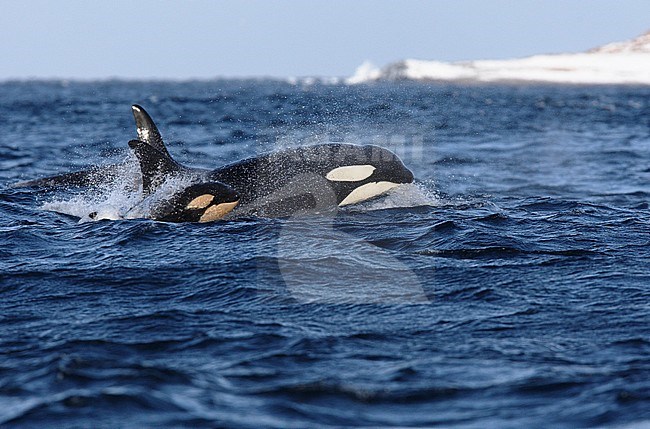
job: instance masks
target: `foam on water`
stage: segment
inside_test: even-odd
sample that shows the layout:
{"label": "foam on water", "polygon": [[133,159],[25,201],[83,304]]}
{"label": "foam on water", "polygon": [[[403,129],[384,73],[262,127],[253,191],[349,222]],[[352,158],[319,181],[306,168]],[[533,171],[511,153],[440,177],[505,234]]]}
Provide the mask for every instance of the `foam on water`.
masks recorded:
{"label": "foam on water", "polygon": [[[64,196],[57,195],[51,200],[41,205],[41,209],[60,213],[80,218],[80,223],[96,220],[114,220],[121,219],[125,213],[141,199],[138,192],[133,192],[139,188],[138,166],[128,157],[118,167],[111,179],[101,183],[97,183],[82,192]],[[93,217],[89,215],[95,213]]]}
{"label": "foam on water", "polygon": [[99,183],[79,193],[66,197],[57,197],[41,206],[41,209],[78,217],[80,223],[103,220],[113,220],[147,218],[151,217],[152,209],[158,203],[169,198],[176,192],[191,184],[191,177],[171,177],[161,184],[154,193],[148,196],[143,196],[139,167],[135,159],[129,158],[119,165],[113,177],[104,183]]}

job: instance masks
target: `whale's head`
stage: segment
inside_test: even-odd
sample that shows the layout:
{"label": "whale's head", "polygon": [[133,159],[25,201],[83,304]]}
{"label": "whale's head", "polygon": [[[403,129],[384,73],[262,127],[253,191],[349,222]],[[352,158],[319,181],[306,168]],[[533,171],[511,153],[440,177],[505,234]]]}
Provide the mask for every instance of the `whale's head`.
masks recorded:
{"label": "whale's head", "polygon": [[233,210],[239,204],[239,196],[231,187],[219,182],[206,182],[189,186],[175,193],[170,197],[162,200],[151,209],[151,219],[168,222],[209,222],[221,219]]}
{"label": "whale's head", "polygon": [[414,179],[413,173],[407,168],[396,154],[384,148],[372,145],[359,146],[351,145],[333,145],[331,149],[330,160],[323,172],[325,178],[336,195],[340,207],[364,201],[385,193],[401,184],[412,183]]}

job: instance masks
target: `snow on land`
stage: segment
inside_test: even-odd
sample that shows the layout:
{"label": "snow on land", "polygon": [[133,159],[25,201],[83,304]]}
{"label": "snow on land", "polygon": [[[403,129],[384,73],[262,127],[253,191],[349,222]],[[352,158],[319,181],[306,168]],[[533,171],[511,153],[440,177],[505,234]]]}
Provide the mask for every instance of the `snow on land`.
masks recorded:
{"label": "snow on land", "polygon": [[608,44],[584,53],[539,55],[519,59],[501,60],[481,60],[462,62],[450,62],[428,61],[409,59],[390,64],[380,69],[374,67],[368,63],[362,64],[352,76],[345,81],[350,84],[354,84],[382,80],[430,80],[455,81],[500,82],[509,81],[590,84],[650,84],[650,31],[632,40]]}

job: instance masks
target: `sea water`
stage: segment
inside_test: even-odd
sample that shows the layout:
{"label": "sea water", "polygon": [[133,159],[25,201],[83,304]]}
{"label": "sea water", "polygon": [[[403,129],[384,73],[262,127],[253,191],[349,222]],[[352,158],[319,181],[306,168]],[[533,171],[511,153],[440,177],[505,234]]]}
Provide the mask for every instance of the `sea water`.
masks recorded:
{"label": "sea water", "polygon": [[[650,415],[650,88],[629,86],[451,85],[398,82],[356,86],[263,80],[197,82],[6,82],[0,84],[0,420],[3,427],[74,428],[154,427],[311,428],[368,427],[649,427]],[[125,143],[136,136],[129,105],[139,103],[153,116],[174,157],[181,163],[206,169],[289,146],[334,142],[381,145],[397,153],[416,176],[416,184],[397,187],[384,197],[338,211],[277,219],[248,217],[206,224],[170,224],[147,220],[146,211],[132,212],[143,199],[130,183],[89,191],[62,190],[51,194],[12,186],[15,182],[76,170],[96,164],[123,163],[125,176],[137,179],[137,166]]]}

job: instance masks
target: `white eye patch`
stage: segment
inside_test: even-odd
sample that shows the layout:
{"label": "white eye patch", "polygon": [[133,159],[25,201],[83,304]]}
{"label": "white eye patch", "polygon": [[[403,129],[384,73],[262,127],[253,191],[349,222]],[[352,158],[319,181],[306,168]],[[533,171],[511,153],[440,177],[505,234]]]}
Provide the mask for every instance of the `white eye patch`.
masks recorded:
{"label": "white eye patch", "polygon": [[327,173],[326,178],[331,181],[347,181],[345,182],[359,181],[363,180],[371,176],[376,168],[371,165],[351,165],[336,168]]}

